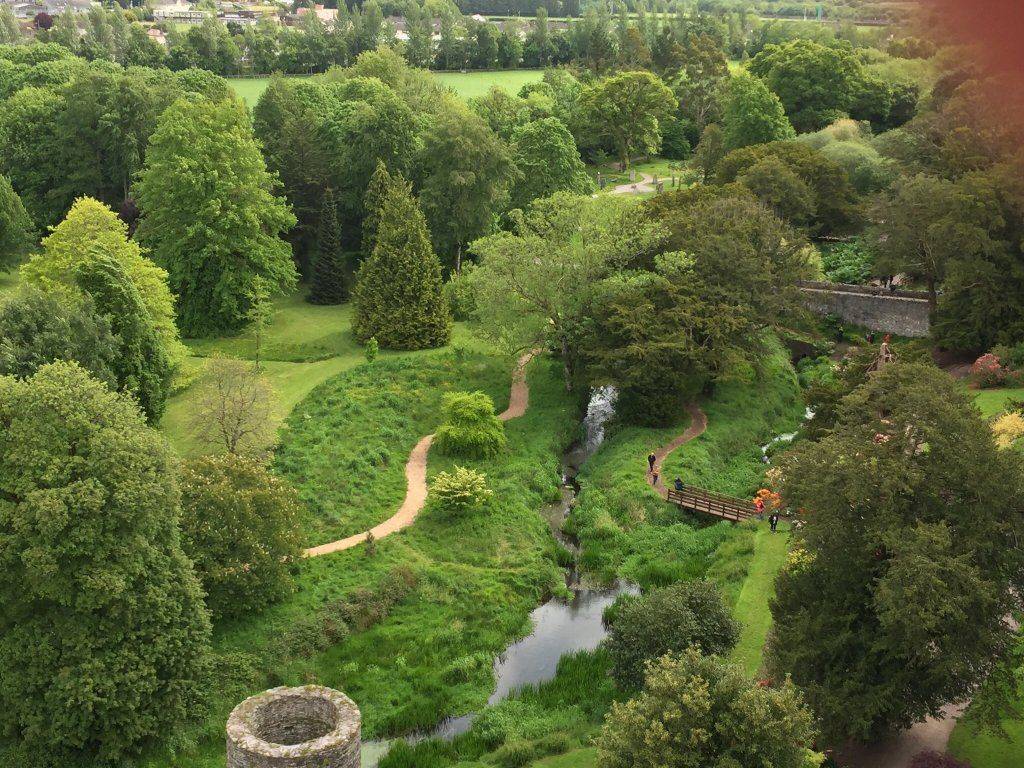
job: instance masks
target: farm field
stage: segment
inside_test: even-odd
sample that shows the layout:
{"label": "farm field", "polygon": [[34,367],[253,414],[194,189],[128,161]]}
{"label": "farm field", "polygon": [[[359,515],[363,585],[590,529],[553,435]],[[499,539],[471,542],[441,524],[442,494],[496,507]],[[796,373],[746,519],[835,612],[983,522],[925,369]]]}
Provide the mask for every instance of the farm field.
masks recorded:
{"label": "farm field", "polygon": [[[465,99],[485,94],[493,86],[498,86],[514,94],[526,84],[540,80],[543,74],[543,70],[509,70],[499,71],[435,72],[434,76],[441,82],[453,89],[457,95]],[[268,76],[256,78],[228,78],[229,83],[236,93],[251,107],[255,105],[271,80]],[[293,77],[297,79],[309,79],[302,75]]]}

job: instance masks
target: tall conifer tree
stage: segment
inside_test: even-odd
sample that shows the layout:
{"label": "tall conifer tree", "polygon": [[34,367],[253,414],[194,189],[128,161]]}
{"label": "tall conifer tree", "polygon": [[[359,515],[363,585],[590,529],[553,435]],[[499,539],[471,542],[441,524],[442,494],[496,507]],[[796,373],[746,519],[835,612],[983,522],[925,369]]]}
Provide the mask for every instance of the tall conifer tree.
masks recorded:
{"label": "tall conifer tree", "polygon": [[376,233],[376,242],[373,251],[360,268],[354,293],[355,307],[353,329],[360,342],[375,338],[383,348],[418,349],[443,346],[448,343],[451,333],[451,317],[449,308],[443,296],[440,264],[430,244],[430,237],[422,211],[404,181],[392,185],[384,198]]}
{"label": "tall conifer tree", "polygon": [[339,304],[347,298],[349,293],[345,273],[336,203],[333,191],[329,187],[323,195],[317,233],[317,249],[312,280],[312,287],[309,299],[310,303],[326,305]]}

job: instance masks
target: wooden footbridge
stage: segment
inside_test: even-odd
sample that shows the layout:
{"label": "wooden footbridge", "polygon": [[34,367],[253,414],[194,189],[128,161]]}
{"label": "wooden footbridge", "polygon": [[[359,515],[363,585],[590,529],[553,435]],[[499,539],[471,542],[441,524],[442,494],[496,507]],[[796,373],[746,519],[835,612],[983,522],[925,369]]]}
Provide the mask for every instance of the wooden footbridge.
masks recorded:
{"label": "wooden footbridge", "polygon": [[711,492],[685,484],[681,490],[670,488],[667,492],[667,502],[675,504],[684,509],[709,515],[736,523],[741,522],[756,515],[755,507],[751,501],[741,499]]}

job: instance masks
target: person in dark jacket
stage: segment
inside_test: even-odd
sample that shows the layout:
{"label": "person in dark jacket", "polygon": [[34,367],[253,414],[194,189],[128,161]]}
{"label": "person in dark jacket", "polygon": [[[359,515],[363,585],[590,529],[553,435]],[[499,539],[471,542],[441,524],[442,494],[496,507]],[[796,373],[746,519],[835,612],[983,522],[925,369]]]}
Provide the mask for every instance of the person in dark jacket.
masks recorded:
{"label": "person in dark jacket", "polygon": [[674,481],[674,486],[675,490],[680,491],[684,491],[684,485],[681,478],[677,477]]}
{"label": "person in dark jacket", "polygon": [[648,455],[649,472],[653,474],[656,461],[656,456],[653,452]]}

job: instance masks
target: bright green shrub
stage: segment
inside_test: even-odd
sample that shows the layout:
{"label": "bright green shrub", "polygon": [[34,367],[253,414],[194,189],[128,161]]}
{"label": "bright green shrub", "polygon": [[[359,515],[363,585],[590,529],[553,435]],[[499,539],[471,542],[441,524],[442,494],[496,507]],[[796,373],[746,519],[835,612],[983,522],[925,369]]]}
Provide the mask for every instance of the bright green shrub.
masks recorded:
{"label": "bright green shrub", "polygon": [[711,582],[699,580],[681,583],[653,591],[638,599],[625,602],[618,610],[605,643],[612,661],[612,676],[620,687],[626,689],[639,687],[643,681],[645,663],[671,652],[680,652],[695,644],[704,654],[726,654],[738,641],[740,628],[716,587]]}
{"label": "bright green shrub", "polygon": [[443,454],[473,458],[491,458],[505,449],[506,441],[503,424],[495,417],[493,401],[483,392],[467,393],[450,393],[445,395],[443,405],[444,423],[436,432],[434,443]]}
{"label": "bright green shrub", "polygon": [[436,476],[430,487],[431,497],[441,508],[449,512],[463,513],[479,511],[494,493],[487,487],[486,477],[483,473],[470,469],[457,466],[452,473],[442,472]]}

